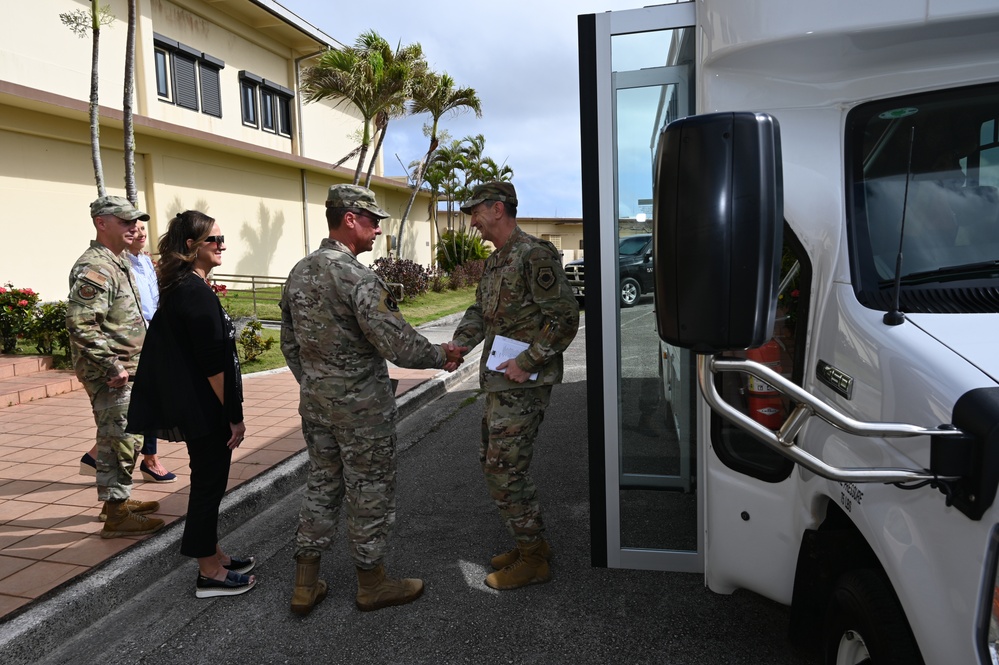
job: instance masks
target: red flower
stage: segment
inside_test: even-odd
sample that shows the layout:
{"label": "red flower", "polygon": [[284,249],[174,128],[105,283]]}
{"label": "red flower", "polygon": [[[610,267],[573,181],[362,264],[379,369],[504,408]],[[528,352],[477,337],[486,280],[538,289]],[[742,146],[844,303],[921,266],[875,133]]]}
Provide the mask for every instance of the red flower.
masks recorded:
{"label": "red flower", "polygon": [[2,294],[6,293],[7,290],[5,288],[1,287],[0,288],[0,294]]}
{"label": "red flower", "polygon": [[791,297],[796,298],[800,297],[800,292],[798,289],[794,289],[791,293]]}
{"label": "red flower", "polygon": [[19,306],[23,307],[28,305],[28,301],[26,300],[22,300],[18,301],[18,303]]}
{"label": "red flower", "polygon": [[28,288],[26,288],[21,290],[24,295],[34,295],[35,293],[32,289]]}

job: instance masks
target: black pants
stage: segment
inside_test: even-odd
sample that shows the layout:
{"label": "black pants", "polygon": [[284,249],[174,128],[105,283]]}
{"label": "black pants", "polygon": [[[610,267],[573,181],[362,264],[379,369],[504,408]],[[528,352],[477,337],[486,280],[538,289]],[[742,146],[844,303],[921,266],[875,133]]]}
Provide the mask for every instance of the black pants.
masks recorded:
{"label": "black pants", "polygon": [[197,558],[215,555],[218,538],[218,524],[219,508],[227,486],[232,452],[226,444],[232,432],[227,428],[214,435],[193,439],[186,443],[190,458],[191,482],[187,515],[181,546],[181,554]]}

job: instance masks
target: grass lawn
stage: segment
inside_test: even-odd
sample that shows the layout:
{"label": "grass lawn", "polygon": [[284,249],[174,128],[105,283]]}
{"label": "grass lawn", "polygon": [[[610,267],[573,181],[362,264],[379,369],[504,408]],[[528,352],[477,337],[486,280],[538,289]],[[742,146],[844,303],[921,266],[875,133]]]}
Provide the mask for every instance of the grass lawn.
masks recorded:
{"label": "grass lawn", "polygon": [[[400,310],[411,325],[417,326],[457,312],[463,312],[475,300],[475,286],[455,291],[446,290],[440,293],[429,292],[416,298],[408,298],[400,303]],[[245,361],[242,349],[237,343],[243,374],[278,368],[286,365],[279,344],[279,331],[265,329],[260,332],[264,338],[274,340],[270,349],[253,361]],[[280,287],[257,289],[257,315],[261,320],[280,321],[278,302],[280,295]],[[248,291],[230,290],[223,301],[234,318],[253,316],[253,295]],[[18,344],[16,354],[38,354],[34,345],[22,340]],[[54,359],[57,368],[72,369],[69,359],[57,350]]]}

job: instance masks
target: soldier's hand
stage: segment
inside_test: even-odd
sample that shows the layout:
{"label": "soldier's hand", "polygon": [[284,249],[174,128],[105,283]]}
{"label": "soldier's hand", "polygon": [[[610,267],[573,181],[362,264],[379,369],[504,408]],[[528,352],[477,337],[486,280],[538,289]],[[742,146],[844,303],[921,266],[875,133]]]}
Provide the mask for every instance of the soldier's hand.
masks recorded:
{"label": "soldier's hand", "polygon": [[108,380],[107,384],[109,388],[120,388],[127,385],[129,376],[128,371],[122,370],[118,375]]}
{"label": "soldier's hand", "polygon": [[468,351],[470,347],[459,346],[451,342],[447,342],[440,345],[445,354],[445,362],[444,369],[450,372],[455,371],[463,362],[463,357]]}
{"label": "soldier's hand", "polygon": [[530,377],[530,373],[519,367],[514,359],[510,359],[503,362],[497,366],[497,371],[503,371],[506,378],[517,383],[525,383]]}

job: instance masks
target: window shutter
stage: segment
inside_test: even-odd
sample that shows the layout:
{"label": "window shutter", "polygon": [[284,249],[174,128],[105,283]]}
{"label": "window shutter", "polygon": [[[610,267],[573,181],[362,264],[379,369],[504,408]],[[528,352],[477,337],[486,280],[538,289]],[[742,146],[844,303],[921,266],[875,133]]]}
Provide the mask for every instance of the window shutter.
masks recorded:
{"label": "window shutter", "polygon": [[203,112],[210,115],[221,118],[222,116],[220,89],[220,75],[219,70],[204,63],[200,63],[201,91],[201,102]]}
{"label": "window shutter", "polygon": [[199,107],[196,69],[196,61],[180,53],[174,53],[175,103],[180,106],[197,111]]}

